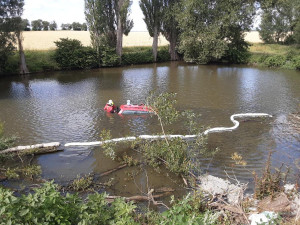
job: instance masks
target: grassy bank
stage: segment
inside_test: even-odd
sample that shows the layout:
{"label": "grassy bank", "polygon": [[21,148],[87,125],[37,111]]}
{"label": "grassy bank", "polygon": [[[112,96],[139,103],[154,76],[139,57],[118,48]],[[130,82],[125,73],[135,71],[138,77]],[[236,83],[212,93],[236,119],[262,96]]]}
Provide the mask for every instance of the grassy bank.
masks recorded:
{"label": "grassy bank", "polygon": [[[250,48],[250,57],[248,63],[252,65],[273,68],[280,68],[285,69],[300,70],[300,48],[296,46],[290,46],[275,44],[257,44],[252,45]],[[62,70],[54,59],[55,50],[26,50],[25,52],[26,60],[28,68],[31,73],[44,72],[49,71]],[[152,48],[147,46],[142,47],[127,47],[123,48],[122,66],[138,64],[153,63]],[[19,57],[17,51],[16,54],[10,57],[7,65],[5,75],[13,74],[18,74],[18,65]],[[158,57],[157,62],[165,62],[170,60],[167,46],[160,46],[158,52]]]}
{"label": "grassy bank", "polygon": [[278,68],[296,70],[300,70],[300,48],[296,46],[290,46],[275,44],[254,44],[250,47],[250,51],[251,55],[249,61],[249,63],[253,65],[266,67],[273,68]]}
{"label": "grassy bank", "polygon": [[[61,69],[55,60],[54,57],[55,50],[26,50],[25,54],[27,66],[31,74],[32,73],[51,71],[62,70],[64,69],[62,67]],[[125,47],[123,50],[122,62],[122,66],[138,64],[153,63],[152,48],[150,47]],[[10,57],[7,65],[5,75],[14,74],[18,74],[18,68],[19,56],[17,51],[13,56]],[[163,46],[158,48],[158,55],[157,62],[165,62],[171,60],[169,55],[167,46]]]}

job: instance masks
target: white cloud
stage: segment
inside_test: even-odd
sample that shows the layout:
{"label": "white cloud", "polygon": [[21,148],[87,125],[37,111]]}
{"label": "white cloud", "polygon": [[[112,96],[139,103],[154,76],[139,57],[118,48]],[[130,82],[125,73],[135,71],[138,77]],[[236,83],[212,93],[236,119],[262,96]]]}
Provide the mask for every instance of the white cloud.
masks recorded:
{"label": "white cloud", "polygon": [[[30,21],[40,19],[48,21],[53,21],[53,19],[57,23],[59,28],[62,23],[67,23],[78,22],[83,23],[85,22],[84,7],[84,0],[25,0],[24,10],[23,17]],[[132,31],[146,31],[146,26],[143,20],[143,16],[142,12],[139,7],[139,0],[133,0],[131,11],[131,17],[134,22],[134,26]]]}

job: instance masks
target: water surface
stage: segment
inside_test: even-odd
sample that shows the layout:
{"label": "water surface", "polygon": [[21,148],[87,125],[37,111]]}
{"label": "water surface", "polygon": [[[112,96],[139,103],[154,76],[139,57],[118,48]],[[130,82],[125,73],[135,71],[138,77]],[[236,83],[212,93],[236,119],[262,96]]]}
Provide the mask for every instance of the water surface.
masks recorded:
{"label": "water surface", "polygon": [[[280,166],[282,162],[294,169],[294,174],[299,173],[300,153],[299,113],[300,109],[300,71],[292,71],[235,66],[200,66],[174,62],[170,63],[142,65],[119,68],[104,68],[88,71],[69,71],[41,74],[24,77],[10,77],[0,78],[0,120],[5,122],[5,132],[10,135],[16,134],[19,138],[19,145],[58,141],[62,143],[77,141],[92,141],[99,140],[100,132],[104,129],[110,129],[114,138],[131,135],[151,134],[159,132],[159,126],[156,118],[147,116],[120,116],[116,114],[108,114],[103,111],[104,104],[111,98],[117,105],[124,104],[128,98],[134,103],[142,103],[151,91],[155,90],[159,92],[177,92],[178,106],[179,111],[188,109],[202,114],[200,124],[211,127],[220,126],[232,126],[229,116],[235,113],[249,113],[259,112],[274,115],[272,119],[263,119],[241,120],[240,126],[236,131],[224,133],[213,134],[209,135],[209,144],[211,148],[220,147],[220,153],[212,159],[203,159],[202,169],[211,174],[226,177],[225,169],[229,176],[234,176],[246,183],[252,180],[251,170],[259,171],[264,166],[270,149],[275,151],[272,157],[274,166]],[[100,147],[72,147],[58,153],[40,156],[36,160],[42,167],[44,177],[48,179],[55,179],[60,182],[67,182],[80,174],[94,173],[98,174],[119,165],[104,156]],[[159,174],[151,170],[141,170],[133,183],[126,180],[127,174],[136,171],[130,167],[114,174],[115,182],[114,191],[125,195],[129,195],[140,191],[137,187],[146,186],[146,178],[148,174],[151,185],[171,185],[181,180],[171,176],[166,176],[166,170]],[[247,162],[247,167],[236,167],[232,169],[233,162],[230,155],[235,152],[241,154]],[[180,124],[174,128],[174,133],[185,134]],[[119,154],[127,150],[119,149]]]}

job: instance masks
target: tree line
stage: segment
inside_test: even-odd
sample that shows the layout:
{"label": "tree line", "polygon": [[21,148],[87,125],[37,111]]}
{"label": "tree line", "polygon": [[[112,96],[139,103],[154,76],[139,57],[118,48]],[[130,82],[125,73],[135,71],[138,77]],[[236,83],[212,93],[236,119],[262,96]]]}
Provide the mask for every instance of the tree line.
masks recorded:
{"label": "tree line", "polygon": [[[57,23],[54,21],[49,22],[40,19],[31,21],[31,24],[28,19],[23,19],[22,22],[22,26],[24,31],[31,31],[29,30],[38,31],[44,31],[53,30],[51,31],[57,30]],[[61,29],[64,30],[84,31],[87,31],[87,25],[86,23],[72,22],[74,23],[69,23],[61,24]]]}

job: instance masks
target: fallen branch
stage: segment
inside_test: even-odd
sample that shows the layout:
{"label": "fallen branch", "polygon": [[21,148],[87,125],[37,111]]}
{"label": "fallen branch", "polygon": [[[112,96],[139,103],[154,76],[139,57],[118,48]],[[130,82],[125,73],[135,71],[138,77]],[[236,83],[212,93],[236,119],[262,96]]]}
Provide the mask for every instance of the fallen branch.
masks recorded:
{"label": "fallen branch", "polygon": [[[169,191],[161,194],[146,196],[136,195],[138,196],[125,197],[125,201],[133,201],[137,202],[142,201],[152,201],[152,198],[155,199],[163,197],[165,197],[171,194],[171,192]],[[123,198],[120,196],[107,196],[106,199],[109,200],[113,200],[117,198]]]}
{"label": "fallen branch", "polygon": [[100,173],[100,177],[106,176],[116,171],[126,167],[129,166],[127,164],[123,164],[115,168],[102,173],[101,175]]}

